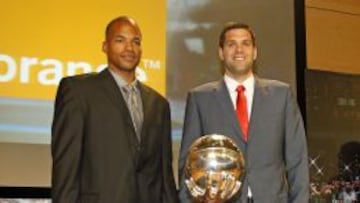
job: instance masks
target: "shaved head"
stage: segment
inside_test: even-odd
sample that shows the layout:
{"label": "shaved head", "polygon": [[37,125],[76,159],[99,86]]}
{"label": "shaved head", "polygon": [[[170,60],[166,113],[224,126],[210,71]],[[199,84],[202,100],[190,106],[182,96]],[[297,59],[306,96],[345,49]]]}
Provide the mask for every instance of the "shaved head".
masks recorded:
{"label": "shaved head", "polygon": [[108,40],[110,35],[111,35],[114,25],[119,23],[122,24],[128,24],[134,26],[137,30],[138,28],[139,33],[141,33],[140,29],[138,25],[134,19],[127,16],[120,16],[116,18],[109,22],[106,28],[105,33],[105,39]]}

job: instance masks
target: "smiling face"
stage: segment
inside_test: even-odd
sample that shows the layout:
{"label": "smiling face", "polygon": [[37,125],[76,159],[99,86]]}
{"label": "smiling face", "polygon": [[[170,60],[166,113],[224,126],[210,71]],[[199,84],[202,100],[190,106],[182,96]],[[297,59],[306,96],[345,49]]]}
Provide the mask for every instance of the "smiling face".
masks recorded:
{"label": "smiling face", "polygon": [[225,34],[224,42],[222,47],[219,47],[219,56],[226,74],[236,79],[238,78],[242,78],[246,77],[252,73],[254,66],[254,62],[257,56],[257,50],[255,46],[251,35],[249,31],[245,29],[238,28],[228,30]]}
{"label": "smiling face", "polygon": [[120,74],[123,72],[126,73],[134,73],[136,68],[139,63],[141,56],[142,51],[141,46],[141,33],[139,28],[133,20],[129,19],[122,19],[114,22],[110,24],[108,29],[106,33],[106,39],[103,43],[103,51],[107,56],[108,64],[109,68]]}

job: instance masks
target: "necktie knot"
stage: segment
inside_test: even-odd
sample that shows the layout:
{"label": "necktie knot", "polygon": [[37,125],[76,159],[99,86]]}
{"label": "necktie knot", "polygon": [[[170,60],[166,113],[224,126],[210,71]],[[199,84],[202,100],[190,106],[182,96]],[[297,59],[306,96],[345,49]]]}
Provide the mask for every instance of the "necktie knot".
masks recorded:
{"label": "necktie knot", "polygon": [[123,85],[123,90],[126,91],[124,92],[128,94],[136,92],[136,88],[135,85],[129,84],[124,86]]}
{"label": "necktie knot", "polygon": [[243,85],[239,85],[236,89],[236,90],[238,93],[242,93],[246,90],[244,86]]}

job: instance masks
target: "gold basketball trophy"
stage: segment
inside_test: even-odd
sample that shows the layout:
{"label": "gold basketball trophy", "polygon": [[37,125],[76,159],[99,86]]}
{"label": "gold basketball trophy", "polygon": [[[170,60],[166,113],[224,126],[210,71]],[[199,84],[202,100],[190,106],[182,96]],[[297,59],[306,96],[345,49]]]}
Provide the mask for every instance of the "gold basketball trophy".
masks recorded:
{"label": "gold basketball trophy", "polygon": [[206,135],[199,138],[190,146],[185,165],[185,182],[190,193],[198,202],[205,203],[221,203],[227,201],[239,191],[242,183],[242,178],[245,172],[244,167],[244,159],[242,153],[233,140],[228,137],[223,135],[212,134],[210,135]]}

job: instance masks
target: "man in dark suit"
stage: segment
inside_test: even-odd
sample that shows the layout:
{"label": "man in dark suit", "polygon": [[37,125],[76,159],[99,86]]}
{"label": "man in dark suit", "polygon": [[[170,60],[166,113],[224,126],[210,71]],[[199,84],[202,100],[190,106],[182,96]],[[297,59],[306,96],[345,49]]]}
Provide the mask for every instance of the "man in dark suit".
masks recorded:
{"label": "man in dark suit", "polygon": [[309,191],[308,162],[306,138],[302,118],[295,100],[292,95],[288,85],[278,81],[262,79],[254,75],[254,62],[257,56],[257,51],[254,33],[248,25],[240,23],[229,23],[224,28],[220,36],[219,47],[219,56],[223,65],[224,77],[220,80],[202,85],[191,90],[188,95],[185,115],[184,128],[179,160],[180,188],[180,195],[181,202],[191,202],[191,196],[185,184],[184,167],[188,150],[191,144],[202,135],[213,134],[220,134],[228,136],[235,141],[244,154],[246,173],[242,183],[241,191],[230,202],[242,203],[250,201],[257,203],[308,203]]}
{"label": "man in dark suit", "polygon": [[52,131],[52,156],[53,160],[52,177],[52,203],[172,203],[178,202],[172,168],[171,128],[169,104],[166,99],[149,87],[136,80],[135,75],[135,70],[141,58],[141,32],[136,22],[129,17],[121,16],[111,21],[106,28],[106,38],[103,44],[103,51],[107,54],[108,68],[97,74],[89,74],[64,78],[61,82],[57,93]]}

